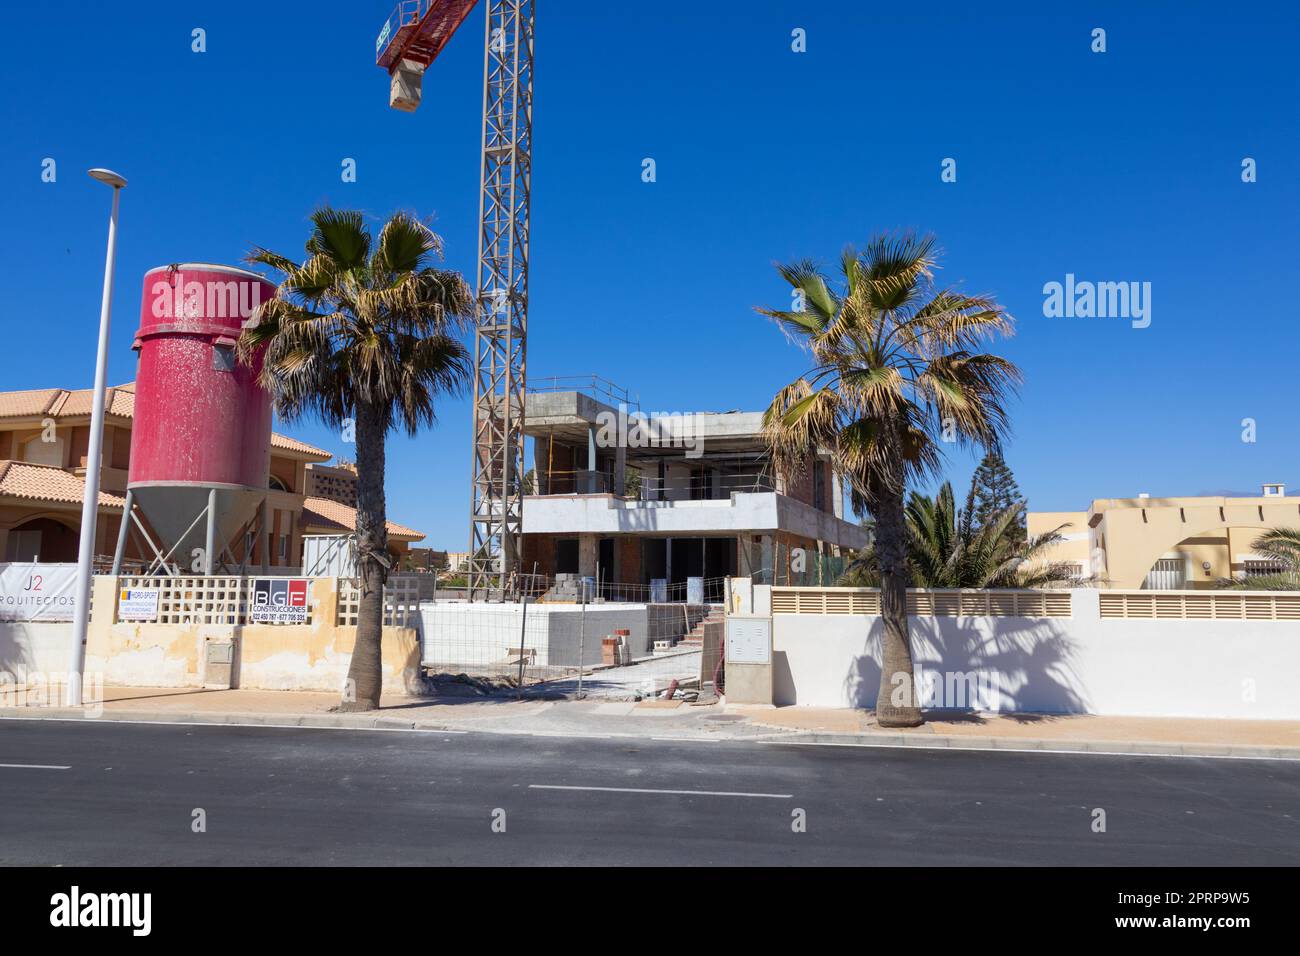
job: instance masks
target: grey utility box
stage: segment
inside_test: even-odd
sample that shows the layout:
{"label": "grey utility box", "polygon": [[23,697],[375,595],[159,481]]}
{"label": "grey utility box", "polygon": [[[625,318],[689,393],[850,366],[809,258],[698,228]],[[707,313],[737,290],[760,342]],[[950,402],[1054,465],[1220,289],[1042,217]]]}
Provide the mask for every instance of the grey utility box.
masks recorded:
{"label": "grey utility box", "polygon": [[230,689],[233,685],[236,656],[236,642],[234,638],[207,638],[204,646],[203,683],[204,689]]}

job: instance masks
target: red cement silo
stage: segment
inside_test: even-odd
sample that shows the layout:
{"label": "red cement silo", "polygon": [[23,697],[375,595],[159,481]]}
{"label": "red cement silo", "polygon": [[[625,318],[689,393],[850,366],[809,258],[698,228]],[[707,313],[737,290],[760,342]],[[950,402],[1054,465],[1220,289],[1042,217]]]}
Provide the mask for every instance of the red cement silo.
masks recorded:
{"label": "red cement silo", "polygon": [[[155,268],[145,274],[140,325],[134,345],[139,354],[128,485],[131,494],[160,538],[162,551],[184,570],[212,570],[232,536],[255,515],[267,489],[272,418],[271,396],[256,383],[261,361],[250,367],[236,361],[234,347],[244,323],[258,305],[274,296],[275,286],[258,275],[239,268],[206,264],[186,264]],[[206,547],[212,539],[216,551],[202,569],[193,566],[193,549]],[[204,509],[213,503],[211,531]]]}

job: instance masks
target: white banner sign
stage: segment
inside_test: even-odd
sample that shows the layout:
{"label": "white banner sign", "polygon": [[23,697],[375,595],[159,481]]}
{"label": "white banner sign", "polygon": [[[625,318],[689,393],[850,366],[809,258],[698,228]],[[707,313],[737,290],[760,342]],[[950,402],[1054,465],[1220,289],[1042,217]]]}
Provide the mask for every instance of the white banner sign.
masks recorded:
{"label": "white banner sign", "polygon": [[153,622],[157,620],[159,605],[159,590],[148,588],[124,588],[120,590],[118,606],[118,621],[138,621]]}
{"label": "white banner sign", "polygon": [[256,623],[299,624],[306,623],[309,607],[310,580],[305,579],[283,578],[258,578],[253,580],[251,600],[249,604],[249,621]]}
{"label": "white banner sign", "polygon": [[46,564],[10,563],[0,565],[0,621],[30,621],[57,622],[72,621],[74,616],[77,566],[73,564]]}

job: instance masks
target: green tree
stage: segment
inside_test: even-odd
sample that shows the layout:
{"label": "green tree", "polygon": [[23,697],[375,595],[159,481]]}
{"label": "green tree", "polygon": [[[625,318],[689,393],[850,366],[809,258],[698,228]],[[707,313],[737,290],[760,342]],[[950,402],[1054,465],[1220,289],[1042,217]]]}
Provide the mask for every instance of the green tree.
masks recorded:
{"label": "green tree", "polygon": [[[1062,541],[1067,524],[1031,538],[1022,538],[1017,532],[1025,506],[1023,500],[979,520],[974,513],[975,487],[973,483],[964,508],[957,507],[950,482],[945,482],[933,498],[913,491],[906,507],[908,565],[913,586],[927,588],[1026,588],[1059,586],[1076,581],[1074,564],[1044,560],[1051,548]],[[868,548],[853,561],[839,583],[854,586],[879,586],[878,565],[872,550]]]}
{"label": "green tree", "polygon": [[257,309],[237,343],[240,360],[251,365],[261,362],[260,382],[271,392],[278,415],[290,422],[311,414],[340,429],[354,422],[358,486],[356,527],[361,598],[357,630],[342,710],[367,710],[379,707],[382,682],[381,648],[384,586],[389,570],[385,492],[386,435],[399,427],[411,435],[435,421],[435,397],[462,393],[469,378],[469,356],[459,336],[473,312],[473,297],[461,274],[430,265],[441,256],[442,239],[416,217],[399,211],[384,224],[375,242],[360,212],[322,208],[313,214],[303,262],[255,246],[247,261],[268,266],[283,275],[274,297]]}
{"label": "green tree", "polygon": [[842,255],[836,288],[810,260],[776,267],[793,289],[796,309],[758,309],[772,318],[810,355],[811,369],[776,394],[764,416],[765,434],[778,470],[789,475],[806,469],[811,449],[826,448],[849,485],[853,507],[875,518],[875,555],[880,574],[883,629],[881,644],[882,672],[875,713],[881,726],[915,726],[923,720],[914,698],[914,678],[906,604],[908,566],[905,500],[909,482],[935,475],[941,459],[941,436],[962,445],[996,446],[1006,431],[1005,401],[1019,379],[1019,370],[1006,359],[979,350],[985,340],[1012,332],[1011,316],[989,296],[968,295],[934,283],[935,238],[908,235],[874,237],[862,252],[849,247]]}
{"label": "green tree", "polygon": [[[995,448],[987,452],[974,473],[972,490],[974,502],[973,518],[976,523],[986,525],[994,514],[1003,512],[1017,504],[1026,504],[1011,469],[1006,463],[1000,450]],[[1023,541],[1027,535],[1025,520],[1026,507],[1022,507],[1018,516],[1011,529],[1011,533]]]}

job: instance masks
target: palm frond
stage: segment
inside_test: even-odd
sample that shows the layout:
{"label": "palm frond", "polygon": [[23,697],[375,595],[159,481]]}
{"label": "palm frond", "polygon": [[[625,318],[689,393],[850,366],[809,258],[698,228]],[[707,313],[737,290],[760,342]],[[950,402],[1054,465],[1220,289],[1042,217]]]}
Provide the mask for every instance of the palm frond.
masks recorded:
{"label": "palm frond", "polygon": [[366,266],[371,244],[371,234],[365,226],[363,213],[352,210],[339,210],[328,206],[315,211],[311,217],[314,228],[306,243],[306,251],[309,256],[326,256],[344,270],[357,270]]}

